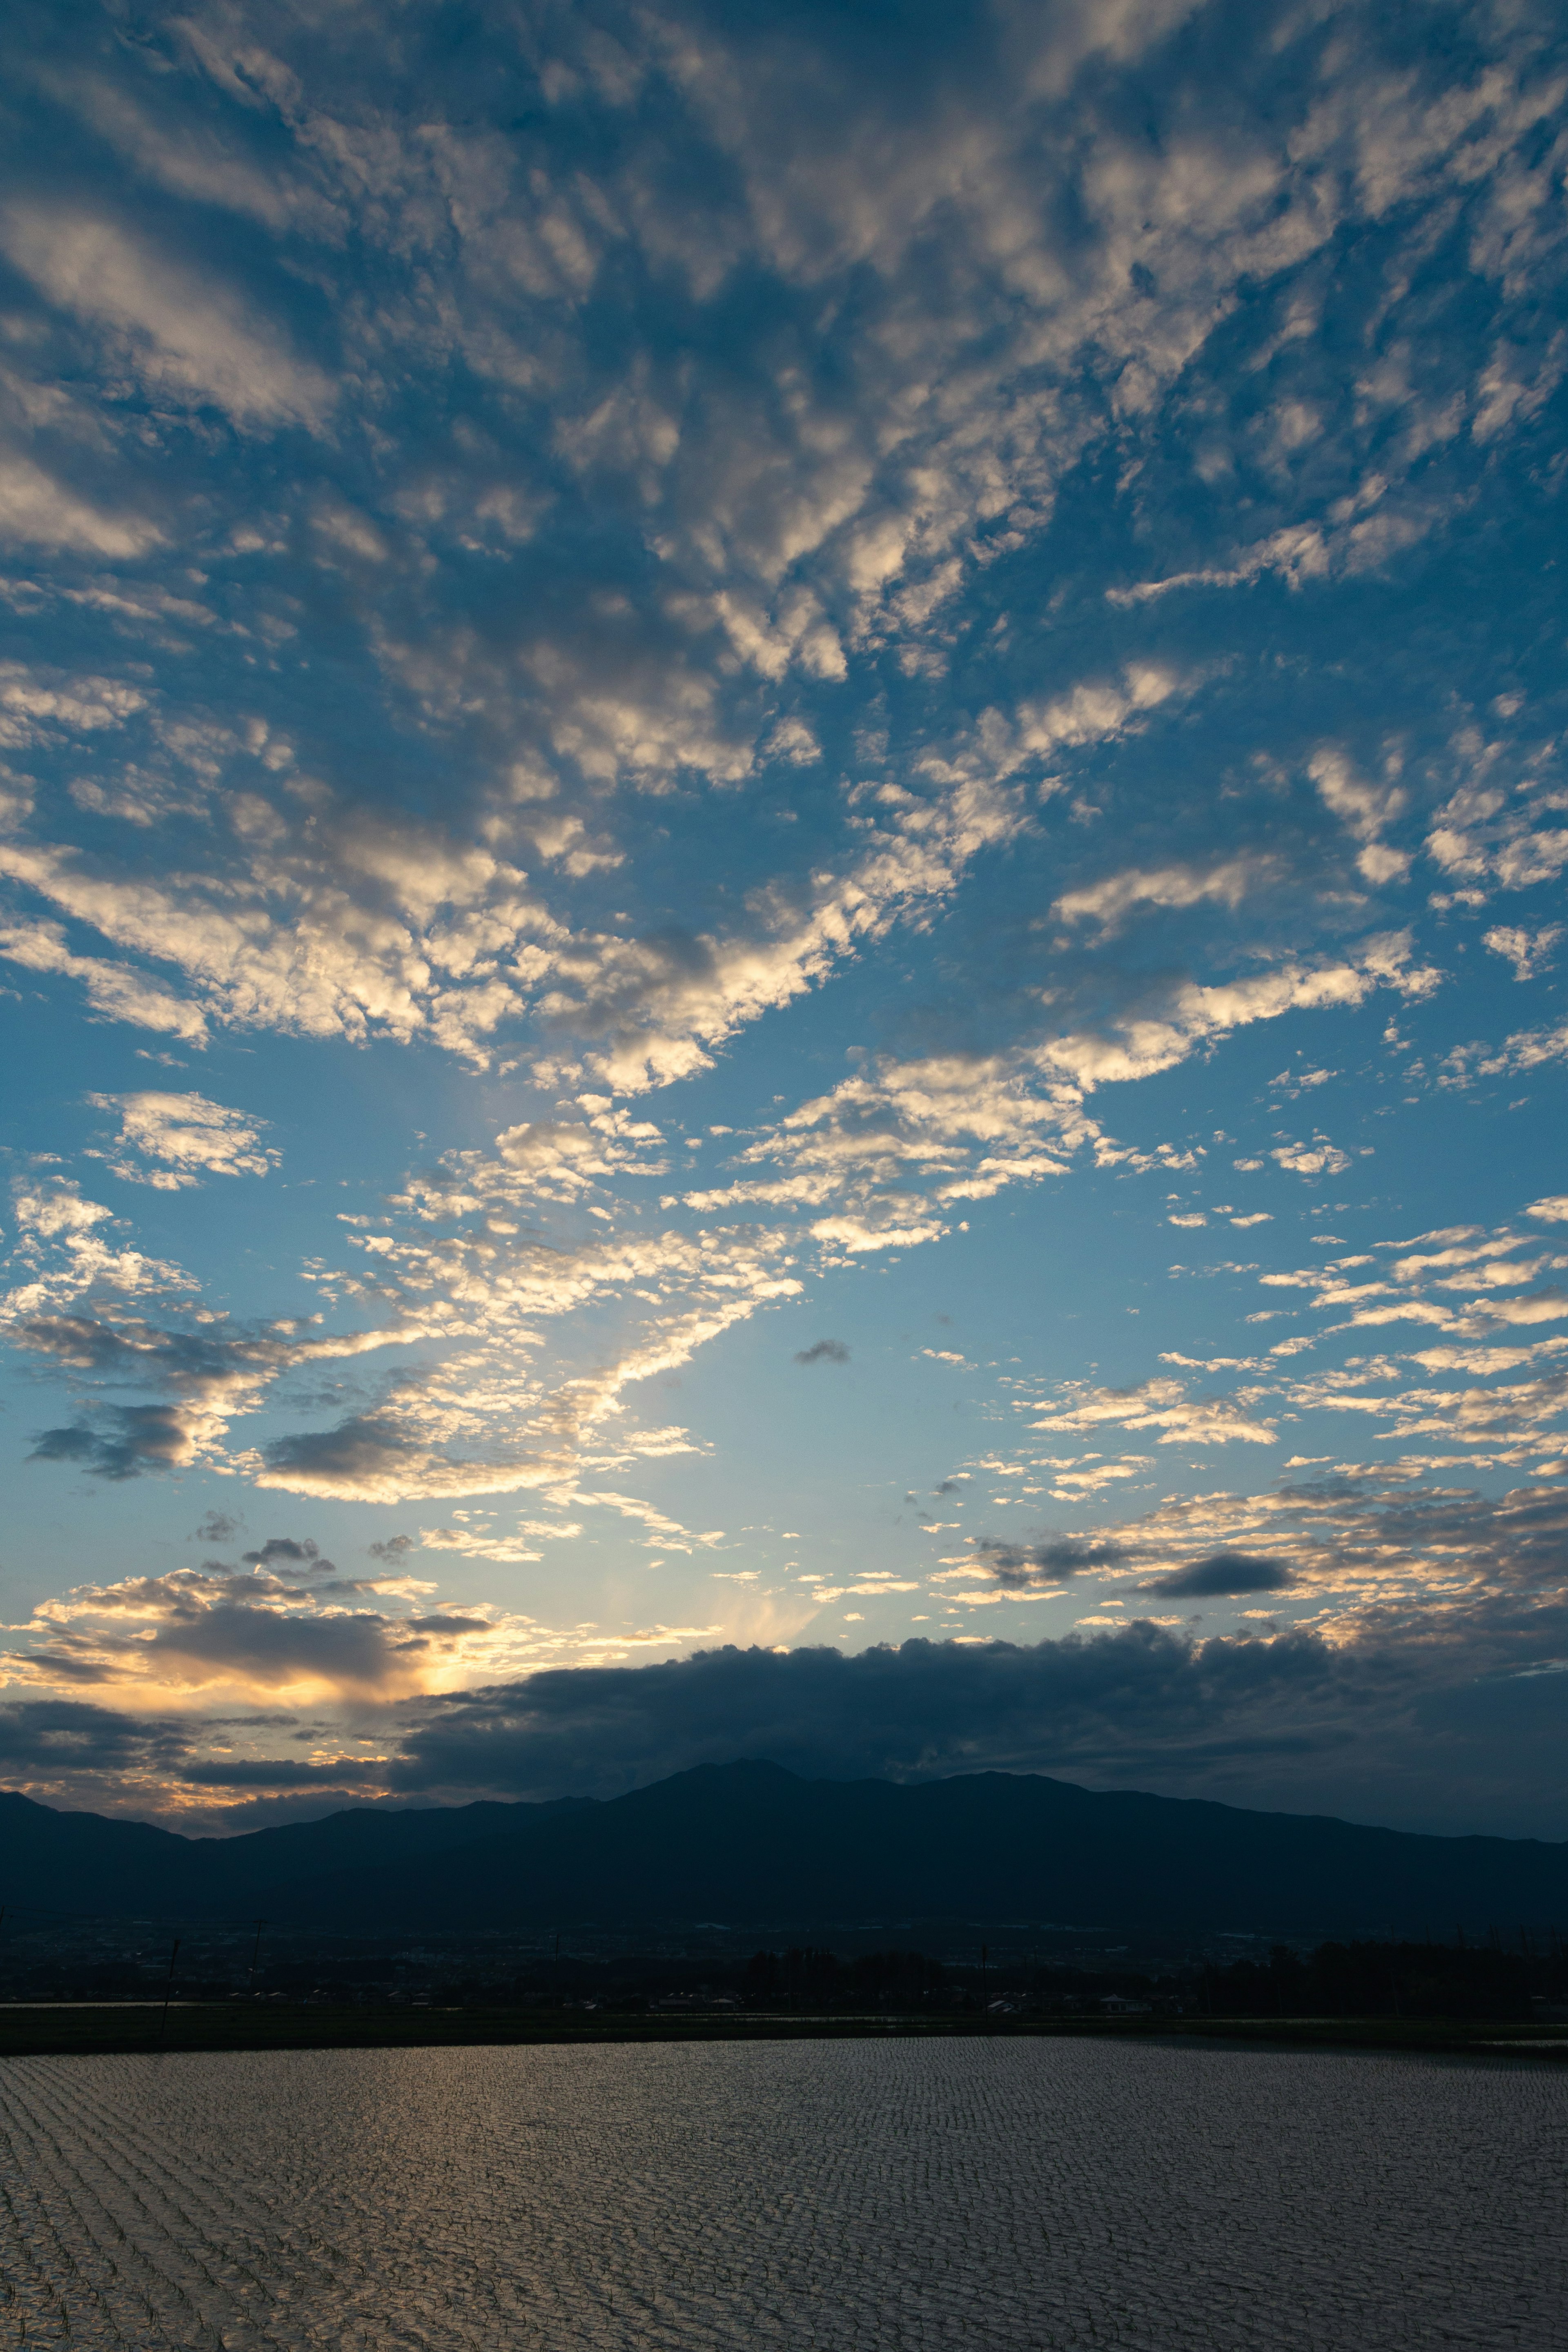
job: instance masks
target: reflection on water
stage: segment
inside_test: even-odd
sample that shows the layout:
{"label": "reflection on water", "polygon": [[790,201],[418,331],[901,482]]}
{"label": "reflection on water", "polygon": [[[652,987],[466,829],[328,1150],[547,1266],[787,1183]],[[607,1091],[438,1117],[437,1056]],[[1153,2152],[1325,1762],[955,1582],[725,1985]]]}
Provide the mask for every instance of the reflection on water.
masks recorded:
{"label": "reflection on water", "polygon": [[1568,2242],[1563,2231],[1568,2075],[1545,2067],[1075,2042],[969,2041],[158,2055],[17,2060],[0,2065],[4,2269],[0,2343],[52,2346],[545,2347],[973,2347],[1181,2352],[1181,2347],[1560,2347],[1568,2301]]}

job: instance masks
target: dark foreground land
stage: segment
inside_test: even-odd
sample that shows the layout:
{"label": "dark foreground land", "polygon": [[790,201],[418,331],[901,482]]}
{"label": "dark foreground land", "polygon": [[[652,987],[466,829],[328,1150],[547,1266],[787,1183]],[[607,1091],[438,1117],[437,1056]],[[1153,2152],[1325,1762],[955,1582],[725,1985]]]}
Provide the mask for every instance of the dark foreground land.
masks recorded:
{"label": "dark foreground land", "polygon": [[0,2057],[206,2052],[780,2042],[1095,2039],[1256,2044],[1261,2047],[1508,2055],[1559,2065],[1568,2063],[1568,2026],[1480,2018],[1174,2016],[1005,2018],[957,2014],[690,2011],[673,2014],[592,2014],[570,2010],[468,2006],[196,2002],[97,2004],[86,2002],[0,2005]]}

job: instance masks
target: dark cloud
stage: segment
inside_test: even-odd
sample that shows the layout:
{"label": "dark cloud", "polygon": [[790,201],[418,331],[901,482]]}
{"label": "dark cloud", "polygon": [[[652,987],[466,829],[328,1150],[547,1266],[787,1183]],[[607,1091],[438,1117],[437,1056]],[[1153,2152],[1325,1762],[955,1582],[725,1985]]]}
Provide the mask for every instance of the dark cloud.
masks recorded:
{"label": "dark cloud", "polygon": [[[233,1678],[269,1689],[307,1677],[356,1700],[388,1699],[421,1686],[433,1658],[489,1628],[486,1619],[451,1611],[400,1617],[342,1603],[357,1601],[366,1589],[362,1580],[313,1575],[310,1583],[287,1582],[270,1571],[258,1553],[256,1566],[238,1571],[218,1563],[76,1590],[64,1614],[40,1615],[28,1629],[36,1642],[22,1656],[33,1681],[79,1685],[149,1681],[187,1686]],[[331,1569],[311,1544],[276,1538],[267,1549],[302,1560],[308,1571]]]}
{"label": "dark cloud", "polygon": [[944,1496],[959,1492],[963,1484],[968,1483],[969,1475],[961,1473],[946,1477],[931,1490],[933,1495],[938,1497]]}
{"label": "dark cloud", "polygon": [[357,1417],[327,1431],[296,1433],[269,1444],[264,1451],[268,1470],[326,1483],[342,1481],[357,1484],[374,1477],[409,1449],[405,1434],[389,1423]]}
{"label": "dark cloud", "polygon": [[279,1790],[327,1788],[347,1793],[344,1784],[359,1784],[379,1777],[374,1763],[362,1767],[356,1759],[340,1759],[329,1763],[314,1764],[296,1759],[219,1759],[183,1765],[176,1776],[184,1784],[201,1787]]}
{"label": "dark cloud", "polygon": [[1139,1588],[1145,1592],[1171,1597],[1230,1597],[1289,1589],[1297,1580],[1289,1564],[1279,1559],[1231,1551],[1222,1551],[1194,1562],[1172,1574],[1152,1580]]}
{"label": "dark cloud", "polygon": [[[662,1664],[550,1670],[489,1688],[411,1700],[374,1676],[398,1664],[397,1645],[434,1640],[464,1619],[256,1624],[254,1612],[214,1611],[206,1621],[159,1633],[253,1674],[321,1672],[355,1692],[355,1727],[379,1727],[366,1762],[215,1757],[204,1748],[221,1724],[152,1719],[58,1699],[0,1708],[0,1771],[67,1802],[155,1811],[154,1780],[170,1790],[258,1790],[319,1811],[384,1788],[405,1801],[613,1794],[699,1763],[765,1757],[808,1775],[916,1780],[989,1769],[1050,1772],[1093,1786],[1139,1789],[1425,1829],[1560,1837],[1568,1816],[1568,1681],[1554,1664],[1568,1655],[1568,1602],[1502,1595],[1461,1612],[1388,1612],[1333,1643],[1309,1630],[1207,1638],[1147,1622],[1029,1644],[912,1641],[848,1655],[834,1648],[714,1650]],[[321,1722],[308,1739],[343,1739]]]}
{"label": "dark cloud", "polygon": [[[204,1727],[209,1731],[219,1729],[294,1727],[300,1724],[300,1718],[295,1714],[285,1711],[269,1711],[231,1716],[206,1717],[203,1718]],[[295,1736],[316,1738],[322,1736],[321,1727],[312,1726],[305,1733]]]}
{"label": "dark cloud", "polygon": [[819,1340],[808,1348],[795,1353],[795,1360],[797,1363],[807,1366],[822,1362],[843,1364],[850,1361],[850,1349],[846,1344],[835,1339],[827,1338]]}
{"label": "dark cloud", "polygon": [[91,1422],[84,1421],[39,1433],[28,1459],[38,1461],[75,1463],[95,1475],[116,1482],[136,1476],[149,1470],[165,1470],[189,1459],[190,1439],[186,1420],[178,1408],[164,1405],[101,1407]]}
{"label": "dark cloud", "polygon": [[390,1565],[396,1564],[416,1548],[415,1538],[405,1534],[396,1534],[384,1540],[374,1541],[366,1548],[372,1556]]}
{"label": "dark cloud", "polygon": [[847,1655],[835,1649],[720,1649],[661,1665],[546,1670],[517,1684],[422,1702],[389,1780],[402,1790],[486,1788],[513,1794],[599,1793],[703,1761],[762,1756],[808,1773],[915,1777],[985,1768],[1068,1770],[1121,1776],[1173,1765],[1206,1769],[1216,1752],[1256,1759],[1290,1748],[1331,1748],[1342,1737],[1345,1713],[1376,1696],[1386,1706],[1401,1699],[1411,1675],[1394,1658],[1336,1650],[1311,1633],[1201,1643],[1145,1622],[1112,1633],[1026,1644],[910,1642]]}
{"label": "dark cloud", "polygon": [[167,1620],[135,1647],[150,1670],[178,1662],[237,1674],[262,1685],[289,1684],[302,1676],[315,1677],[342,1690],[384,1691],[405,1678],[428,1654],[433,1639],[484,1630],[482,1621],[452,1615],[393,1620],[368,1611],[321,1616],[296,1615],[220,1601]]}
{"label": "dark cloud", "polygon": [[[272,1820],[308,1819],[374,1797],[383,1770],[378,1759],[341,1758],[333,1764],[201,1756],[205,1740],[232,1728],[282,1728],[298,1719],[285,1715],[195,1718],[140,1716],[84,1702],[50,1698],[0,1704],[0,1785],[25,1787],[36,1800],[57,1807],[143,1819],[164,1817],[170,1826],[189,1832],[260,1827]],[[189,1795],[169,1803],[176,1791],[207,1789],[279,1792],[226,1806],[194,1806]],[[10,1899],[25,1900],[25,1889],[17,1889]]]}
{"label": "dark cloud", "polygon": [[977,1538],[973,1547],[975,1560],[992,1570],[1002,1586],[1012,1589],[1060,1580],[1081,1571],[1117,1565],[1126,1558],[1125,1548],[1112,1539],[1051,1538],[1034,1544],[1019,1544],[991,1538]]}
{"label": "dark cloud", "polygon": [[27,1458],[36,1461],[77,1462],[94,1463],[100,1442],[95,1432],[85,1424],[76,1423],[37,1433],[33,1448]]}
{"label": "dark cloud", "polygon": [[247,1564],[269,1571],[279,1570],[286,1572],[292,1568],[307,1572],[333,1573],[335,1564],[323,1557],[313,1539],[268,1538],[259,1549],[243,1553],[241,1557]]}
{"label": "dark cloud", "polygon": [[242,1373],[279,1369],[298,1352],[297,1347],[265,1331],[224,1336],[164,1327],[137,1318],[121,1328],[99,1316],[69,1314],[24,1318],[15,1328],[19,1343],[69,1368],[145,1385],[156,1382],[186,1394],[199,1394]]}
{"label": "dark cloud", "polygon": [[407,1733],[385,1776],[391,1789],[447,1802],[480,1793],[531,1797],[611,1794],[701,1762],[763,1757],[809,1775],[910,1780],[987,1769],[1054,1772],[1092,1786],[1133,1788],[1426,1829],[1562,1837],[1568,1816],[1568,1679],[1545,1668],[1568,1654],[1568,1604],[1533,1601],[1500,1607],[1482,1625],[1472,1613],[1458,1648],[1447,1625],[1391,1622],[1333,1643],[1311,1631],[1203,1639],[1148,1622],[1031,1644],[909,1642],[858,1653],[726,1648],[658,1665],[547,1670],[513,1684],[420,1701],[402,1712]]}
{"label": "dark cloud", "polygon": [[122,1771],[138,1768],[166,1769],[185,1754],[190,1743],[189,1727],[171,1719],[133,1715],[82,1702],[50,1698],[0,1704],[0,1771],[18,1778]]}
{"label": "dark cloud", "polygon": [[359,1414],[325,1430],[290,1433],[263,1449],[268,1468],[277,1481],[298,1492],[358,1499],[395,1501],[422,1491],[441,1495],[468,1491],[467,1475],[475,1465],[457,1463],[389,1414]]}
{"label": "dark cloud", "polygon": [[205,1515],[195,1531],[197,1540],[219,1544],[228,1542],[237,1531],[240,1523],[238,1518],[214,1509]]}

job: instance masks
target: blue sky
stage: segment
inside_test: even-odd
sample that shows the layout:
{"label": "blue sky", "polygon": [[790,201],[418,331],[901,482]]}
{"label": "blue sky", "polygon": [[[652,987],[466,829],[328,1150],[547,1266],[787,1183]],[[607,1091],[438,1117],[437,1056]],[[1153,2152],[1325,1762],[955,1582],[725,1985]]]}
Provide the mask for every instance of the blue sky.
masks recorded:
{"label": "blue sky", "polygon": [[600,1791],[720,1754],[900,1775],[994,1766],[1424,1826],[1563,1834],[1568,1528],[1563,501],[1568,47],[1547,7],[1101,5],[1017,8],[26,7],[11,16],[0,220],[0,1015],[5,1030],[4,1776],[44,1798],[225,1829],[364,1798]]}

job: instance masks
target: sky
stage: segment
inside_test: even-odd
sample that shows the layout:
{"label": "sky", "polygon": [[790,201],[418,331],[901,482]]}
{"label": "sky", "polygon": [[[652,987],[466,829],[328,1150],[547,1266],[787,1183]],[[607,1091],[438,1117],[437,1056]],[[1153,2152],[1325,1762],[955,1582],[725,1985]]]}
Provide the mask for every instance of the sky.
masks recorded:
{"label": "sky", "polygon": [[0,1024],[4,1024],[0,1780],[41,1799],[219,1833],[366,1802],[604,1794],[741,1754],[837,1776],[1011,1769],[1433,1830],[1568,1836],[1568,957],[1563,562],[1568,456],[1568,37],[1548,5],[694,5],[16,1],[0,89]]}

